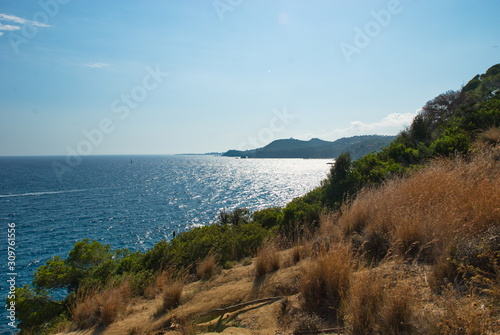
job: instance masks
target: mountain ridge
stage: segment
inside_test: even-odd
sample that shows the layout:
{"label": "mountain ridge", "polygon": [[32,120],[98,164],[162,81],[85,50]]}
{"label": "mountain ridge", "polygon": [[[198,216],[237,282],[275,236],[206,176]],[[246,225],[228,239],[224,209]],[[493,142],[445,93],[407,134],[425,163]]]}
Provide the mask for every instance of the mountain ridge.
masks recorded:
{"label": "mountain ridge", "polygon": [[361,157],[368,153],[379,150],[389,144],[396,136],[376,135],[357,135],[359,136],[346,137],[333,141],[328,141],[317,138],[313,138],[307,141],[292,138],[288,139],[279,139],[274,141],[263,147],[249,150],[230,150],[222,154],[222,156],[231,157],[254,158],[321,158],[326,159],[338,157],[342,152],[350,152],[353,159]]}

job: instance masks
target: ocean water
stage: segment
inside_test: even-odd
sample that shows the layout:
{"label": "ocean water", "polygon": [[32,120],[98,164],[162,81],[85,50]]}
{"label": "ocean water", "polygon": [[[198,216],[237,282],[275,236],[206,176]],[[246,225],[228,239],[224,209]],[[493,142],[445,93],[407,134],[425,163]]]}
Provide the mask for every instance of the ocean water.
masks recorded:
{"label": "ocean water", "polygon": [[[75,242],[87,238],[94,239],[117,248],[129,248],[135,250],[146,250],[162,239],[171,239],[173,231],[180,232],[197,226],[213,223],[221,209],[231,210],[240,207],[245,207],[255,210],[273,206],[281,206],[319,185],[326,176],[329,168],[326,160],[280,159],[268,159],[260,160],[205,156],[90,156],[84,158],[79,164],[61,176],[57,175],[53,167],[54,161],[65,165],[65,157],[0,157],[0,210],[1,232],[0,245],[3,273],[0,290],[2,301],[7,297],[9,273],[16,273],[16,286],[31,283],[33,272],[49,258],[58,255],[65,257]],[[15,226],[15,269],[8,269],[8,225]],[[7,322],[0,322],[0,332],[3,328]]]}

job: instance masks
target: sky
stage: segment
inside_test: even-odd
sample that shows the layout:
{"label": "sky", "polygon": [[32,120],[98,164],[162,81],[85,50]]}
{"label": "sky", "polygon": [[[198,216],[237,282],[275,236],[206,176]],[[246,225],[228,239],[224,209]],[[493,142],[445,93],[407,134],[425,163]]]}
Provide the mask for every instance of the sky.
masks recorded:
{"label": "sky", "polygon": [[410,124],[417,111],[429,100],[450,89],[457,90],[474,76],[500,62],[500,0],[380,0],[182,0],[119,1],[75,0],[0,0],[0,155],[73,155],[201,153],[260,147],[280,138],[335,140],[342,137],[370,134],[395,135]]}

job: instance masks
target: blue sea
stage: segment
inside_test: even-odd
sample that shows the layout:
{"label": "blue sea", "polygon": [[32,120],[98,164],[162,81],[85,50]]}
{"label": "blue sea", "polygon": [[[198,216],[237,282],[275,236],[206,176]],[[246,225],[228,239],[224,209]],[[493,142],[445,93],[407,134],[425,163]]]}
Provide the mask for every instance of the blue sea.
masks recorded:
{"label": "blue sea", "polygon": [[[15,273],[15,286],[31,283],[34,271],[48,259],[57,255],[65,257],[75,242],[86,238],[95,239],[114,248],[129,248],[133,250],[146,250],[162,239],[171,239],[173,231],[177,233],[214,222],[220,211],[244,207],[254,210],[283,205],[314,188],[326,177],[329,167],[326,160],[280,159],[240,159],[221,157],[193,156],[89,156],[69,165],[65,157],[0,157],[0,217],[3,236],[0,240],[3,274],[0,288],[1,299],[5,300],[9,290],[9,273]],[[15,268],[8,269],[8,233],[9,225],[15,229]],[[6,309],[0,323],[0,332],[8,333]]]}

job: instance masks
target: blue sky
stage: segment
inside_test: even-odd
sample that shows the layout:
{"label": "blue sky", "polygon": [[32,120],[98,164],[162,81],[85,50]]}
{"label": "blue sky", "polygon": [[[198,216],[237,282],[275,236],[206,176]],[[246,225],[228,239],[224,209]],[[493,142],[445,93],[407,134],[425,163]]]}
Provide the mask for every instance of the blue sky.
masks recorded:
{"label": "blue sky", "polygon": [[450,89],[458,89],[475,75],[500,62],[500,2],[496,0],[475,1],[465,0],[420,1],[402,0],[367,1],[285,0],[112,1],[50,0],[31,1],[1,0],[0,5],[0,155],[147,154],[199,153],[265,145],[274,139],[291,137],[305,139],[316,137],[328,140],[362,134],[395,134],[409,124],[416,111],[428,100]]}

